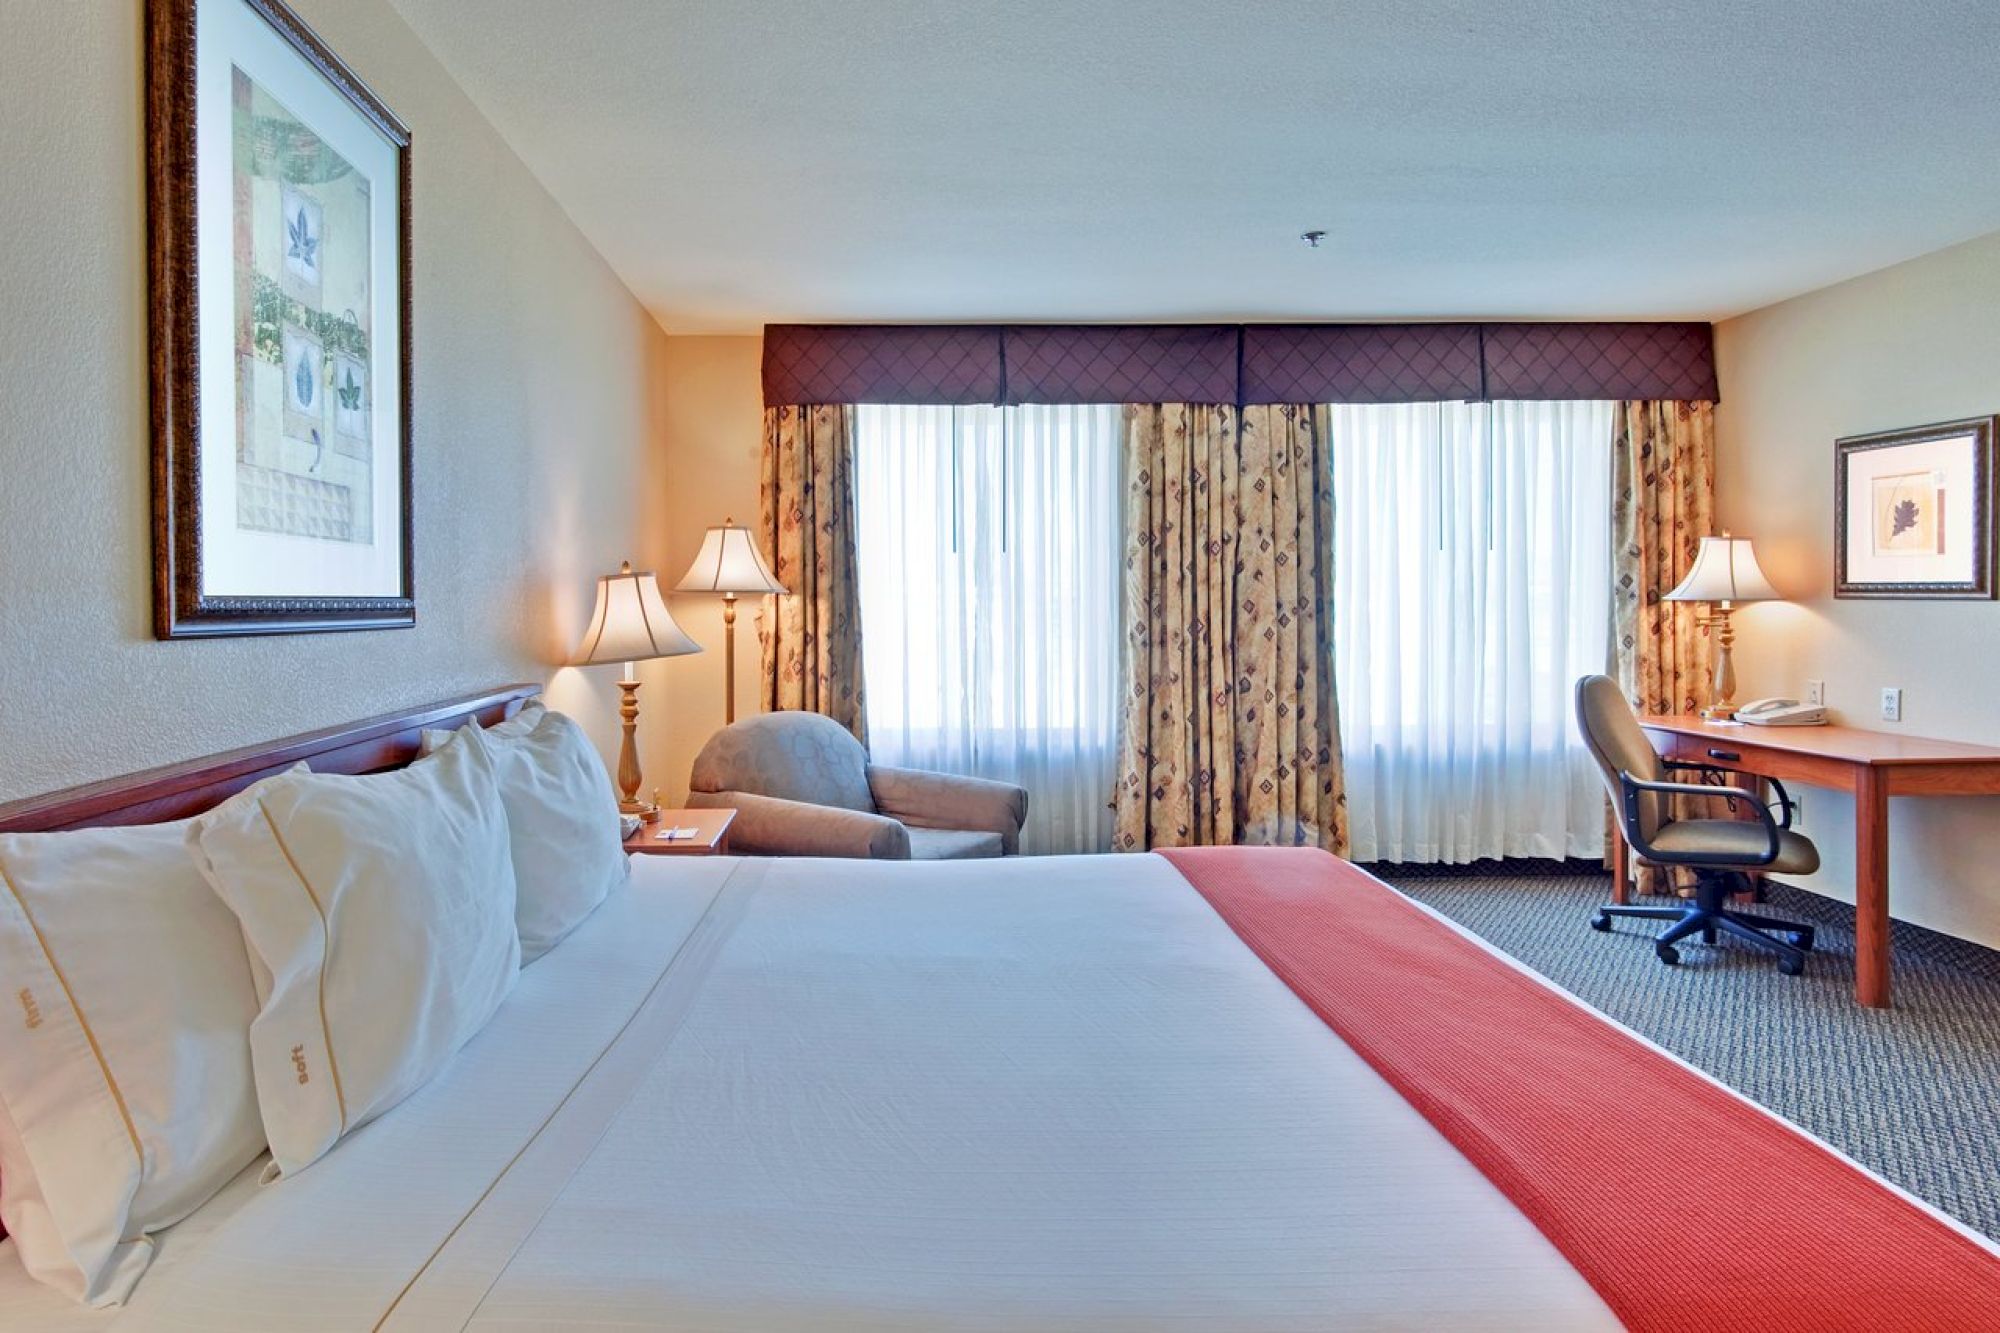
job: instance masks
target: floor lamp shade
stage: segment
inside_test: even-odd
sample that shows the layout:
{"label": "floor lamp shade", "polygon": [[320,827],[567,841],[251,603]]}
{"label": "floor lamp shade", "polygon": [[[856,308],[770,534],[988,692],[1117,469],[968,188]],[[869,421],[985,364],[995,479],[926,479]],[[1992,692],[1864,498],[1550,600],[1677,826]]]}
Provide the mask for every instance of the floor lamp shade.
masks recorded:
{"label": "floor lamp shade", "polygon": [[718,594],[724,597],[725,656],[725,722],[734,721],[734,633],[738,595],[785,595],[789,591],[776,579],[748,530],[725,518],[725,524],[707,529],[701,549],[675,591]]}
{"label": "floor lamp shade", "polygon": [[572,662],[577,665],[623,663],[621,709],[622,736],[618,772],[621,812],[657,819],[657,808],[638,799],[643,776],[638,760],[635,736],[638,715],[637,692],[639,685],[631,666],[636,661],[694,653],[702,650],[676,623],[666,607],[653,572],[635,572],[626,561],[618,573],[599,577],[594,612]]}
{"label": "floor lamp shade", "polygon": [[676,591],[738,595],[786,594],[787,589],[777,581],[747,529],[725,520],[725,524],[707,529],[701,549],[684,577],[676,586]]}

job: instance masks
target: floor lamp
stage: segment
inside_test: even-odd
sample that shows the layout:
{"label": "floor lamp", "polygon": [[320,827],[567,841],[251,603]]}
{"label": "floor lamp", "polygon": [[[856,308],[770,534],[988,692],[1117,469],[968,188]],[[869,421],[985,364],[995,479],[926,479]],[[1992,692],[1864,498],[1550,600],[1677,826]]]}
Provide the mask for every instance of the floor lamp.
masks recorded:
{"label": "floor lamp", "polygon": [[724,600],[725,652],[725,723],[734,722],[734,703],[736,598],[745,595],[786,595],[787,589],[778,582],[759,551],[749,531],[726,518],[723,525],[708,528],[701,549],[686,575],[676,586],[676,591],[721,594]]}
{"label": "floor lamp", "polygon": [[621,715],[623,734],[617,773],[622,813],[657,819],[658,807],[638,799],[643,777],[637,754],[635,736],[638,713],[635,661],[701,652],[700,646],[684,633],[669,614],[652,572],[634,572],[629,562],[622,562],[620,572],[598,578],[596,604],[589,626],[573,660],[573,665],[623,664]]}

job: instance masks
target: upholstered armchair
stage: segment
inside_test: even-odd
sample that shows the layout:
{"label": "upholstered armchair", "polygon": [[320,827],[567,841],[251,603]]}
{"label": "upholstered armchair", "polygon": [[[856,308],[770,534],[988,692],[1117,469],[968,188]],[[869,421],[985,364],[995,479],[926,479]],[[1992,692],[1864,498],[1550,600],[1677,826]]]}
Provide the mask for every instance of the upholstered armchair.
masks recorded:
{"label": "upholstered armchair", "polygon": [[739,812],[731,829],[731,849],[745,854],[929,860],[994,857],[1016,854],[1027,807],[1027,791],[1013,784],[872,764],[864,748],[846,728],[821,714],[783,710],[737,721],[715,734],[696,757],[690,779],[690,807],[733,807]]}

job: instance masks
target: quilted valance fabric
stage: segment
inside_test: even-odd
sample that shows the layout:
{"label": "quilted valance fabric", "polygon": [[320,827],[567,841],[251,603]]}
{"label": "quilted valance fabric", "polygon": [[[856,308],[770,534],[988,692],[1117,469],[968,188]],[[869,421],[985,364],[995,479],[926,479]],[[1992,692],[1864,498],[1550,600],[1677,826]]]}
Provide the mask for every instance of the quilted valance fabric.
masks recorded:
{"label": "quilted valance fabric", "polygon": [[764,332],[762,375],[766,407],[872,403],[952,405],[999,402],[1002,384],[1000,330],[991,326],[884,326],[770,325]]}
{"label": "quilted valance fabric", "polygon": [[1502,399],[1718,400],[1711,326],[1706,323],[1582,323],[1259,324],[1247,325],[767,325],[764,338],[763,383],[766,405],[1177,402],[1200,404],[1353,403]]}
{"label": "quilted valance fabric", "polygon": [[1235,404],[1238,397],[1239,329],[1235,326],[1133,325],[1117,326],[1047,325],[1004,328],[1005,403],[1160,403]]}
{"label": "quilted valance fabric", "polygon": [[1374,403],[1480,399],[1482,382],[1479,325],[1467,324],[1338,325],[1312,324],[1248,325],[1243,332],[1242,392],[1245,403]]}

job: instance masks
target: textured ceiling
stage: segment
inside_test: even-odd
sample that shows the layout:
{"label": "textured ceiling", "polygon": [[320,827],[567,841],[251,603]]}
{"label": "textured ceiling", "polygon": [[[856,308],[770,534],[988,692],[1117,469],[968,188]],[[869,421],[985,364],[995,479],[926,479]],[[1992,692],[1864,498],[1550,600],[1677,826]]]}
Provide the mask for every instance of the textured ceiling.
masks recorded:
{"label": "textured ceiling", "polygon": [[[741,331],[770,320],[1715,317],[1734,313],[2000,228],[2000,5],[1990,0],[1597,0],[1271,0],[587,0],[393,0],[402,13],[659,320],[672,331]],[[1296,239],[1308,227],[1328,233],[1317,252]]]}

